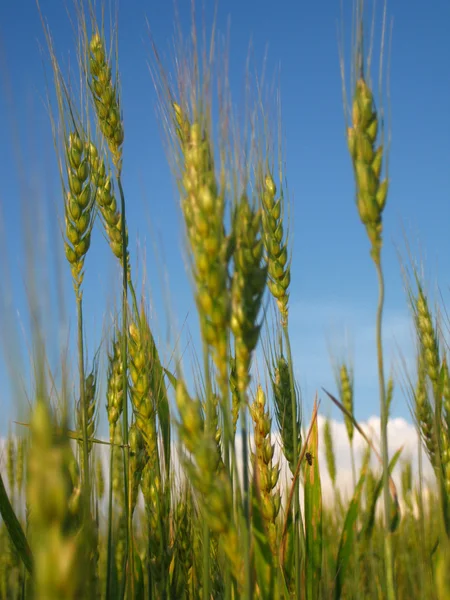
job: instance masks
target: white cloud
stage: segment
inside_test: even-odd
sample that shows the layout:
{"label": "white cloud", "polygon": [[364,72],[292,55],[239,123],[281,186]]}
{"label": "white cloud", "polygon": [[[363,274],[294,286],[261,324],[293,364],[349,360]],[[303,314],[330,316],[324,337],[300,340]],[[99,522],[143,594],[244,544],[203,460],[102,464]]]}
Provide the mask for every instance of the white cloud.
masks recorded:
{"label": "white cloud", "polygon": [[[400,478],[402,461],[410,460],[412,464],[413,482],[418,480],[418,446],[417,435],[415,427],[402,418],[396,418],[389,421],[388,432],[389,453],[391,457],[399,448],[404,447],[402,453],[393,475],[394,480],[400,494],[401,490]],[[344,498],[349,499],[353,490],[350,450],[345,423],[334,420],[330,420],[337,471],[337,486]],[[318,418],[319,434],[319,454],[314,459],[319,461],[322,485],[323,502],[330,504],[333,500],[333,492],[330,478],[327,470],[323,437],[323,427],[326,419],[320,414]],[[291,477],[282,453],[280,435],[276,433],[272,436],[272,440],[275,445],[275,459],[280,461],[281,472],[279,481],[281,486],[290,485]],[[359,424],[379,449],[379,442],[380,418],[374,416]],[[361,461],[366,447],[366,442],[355,429],[354,438],[354,451],[357,474],[361,465]],[[434,486],[434,477],[430,463],[422,450],[425,487]],[[109,447],[100,444],[97,448],[104,465],[105,486],[108,490],[108,473]],[[0,440],[0,467],[5,484],[8,490],[8,485],[6,473],[6,456],[5,439]],[[180,483],[182,479],[177,451],[176,443],[173,442],[172,456],[176,474],[176,482]],[[236,452],[240,473],[242,473],[242,437],[236,436]],[[381,474],[381,466],[373,455],[371,464],[376,473]],[[254,442],[251,437],[250,444]]]}
{"label": "white cloud", "polygon": [[[418,478],[418,441],[415,426],[409,423],[404,418],[394,418],[389,421],[388,430],[388,440],[389,454],[391,458],[398,449],[403,448],[398,462],[393,474],[393,478],[400,493],[400,479],[402,464],[406,461],[412,461],[413,481]],[[351,493],[353,486],[350,448],[344,423],[331,420],[331,428],[337,467],[337,483],[340,491],[348,497]],[[332,486],[327,470],[322,432],[325,421],[324,417],[318,416],[319,427],[320,467],[324,498],[330,498],[332,494]],[[380,419],[376,415],[359,424],[380,453]],[[366,442],[356,429],[354,435],[354,449],[356,468],[357,473],[361,465],[362,458],[367,446]],[[422,448],[421,451],[425,478],[429,484],[433,485],[433,474],[431,466]],[[372,454],[371,465],[375,472],[381,473],[381,465]]]}

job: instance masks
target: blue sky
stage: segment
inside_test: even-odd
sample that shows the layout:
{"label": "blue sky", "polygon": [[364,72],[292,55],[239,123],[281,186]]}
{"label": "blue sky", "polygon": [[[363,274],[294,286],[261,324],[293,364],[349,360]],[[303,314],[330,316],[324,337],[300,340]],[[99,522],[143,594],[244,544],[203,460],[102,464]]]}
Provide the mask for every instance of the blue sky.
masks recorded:
{"label": "blue sky", "polygon": [[[250,40],[256,68],[260,70],[266,48],[268,52],[267,72],[271,77],[280,71],[287,176],[292,205],[293,250],[290,321],[296,370],[308,414],[317,388],[335,389],[329,357],[329,346],[339,355],[346,351],[346,340],[350,340],[355,366],[356,395],[355,412],[359,420],[378,413],[374,334],[377,287],[365,232],[356,214],[351,166],[345,143],[337,31],[341,16],[340,2],[329,0],[306,2],[280,0],[275,4],[266,0],[220,1],[217,22],[219,31],[225,33],[230,22],[230,82],[235,103],[242,102],[246,61]],[[445,300],[449,265],[450,181],[450,80],[448,74],[450,5],[446,0],[437,0],[426,10],[423,2],[402,0],[388,3],[388,16],[393,18],[390,79],[392,142],[390,161],[391,186],[385,214],[385,246],[383,256],[386,278],[385,346],[388,372],[399,345],[408,360],[413,359],[408,312],[397,251],[398,247],[405,257],[404,230],[416,257],[424,261],[428,285],[433,292],[438,281]],[[35,271],[42,292],[51,291],[47,320],[54,339],[61,341],[75,330],[74,304],[67,264],[62,259],[58,221],[63,207],[45,97],[50,68],[39,13],[33,0],[0,3],[0,182],[2,240],[0,270],[8,263],[12,283],[0,293],[7,302],[2,327],[20,316],[19,327],[28,328],[24,283],[26,276],[25,244],[30,243],[35,256],[45,248],[46,266]],[[168,356],[188,312],[187,324],[196,339],[195,310],[183,259],[182,229],[172,177],[164,152],[155,91],[146,63],[152,56],[145,17],[161,54],[171,57],[174,28],[173,2],[135,0],[119,6],[119,48],[125,129],[124,178],[133,265],[139,260],[138,277],[145,275],[147,292],[151,294],[152,320],[164,356]],[[109,318],[111,292],[119,290],[116,266],[98,227],[87,259],[84,297],[90,359],[100,341],[104,320]],[[75,63],[73,35],[64,2],[41,0],[41,10],[51,29],[58,59]],[[188,35],[190,24],[190,0],[178,1],[183,32]],[[67,301],[67,314],[62,316],[55,303],[58,272]],[[408,417],[408,406],[398,386],[392,414]],[[343,2],[347,49],[350,41],[351,2]],[[7,385],[0,400],[11,417],[17,413],[10,403],[11,389]],[[23,222],[30,216],[34,233],[23,236]],[[13,341],[8,337],[5,355],[16,360]],[[213,3],[207,2],[207,23],[211,23]],[[174,317],[178,323],[168,335],[167,322]],[[6,367],[0,366],[0,380],[6,379]],[[377,17],[380,24],[381,5],[378,1]],[[162,290],[167,284],[170,299]],[[27,349],[20,341],[25,360]]]}

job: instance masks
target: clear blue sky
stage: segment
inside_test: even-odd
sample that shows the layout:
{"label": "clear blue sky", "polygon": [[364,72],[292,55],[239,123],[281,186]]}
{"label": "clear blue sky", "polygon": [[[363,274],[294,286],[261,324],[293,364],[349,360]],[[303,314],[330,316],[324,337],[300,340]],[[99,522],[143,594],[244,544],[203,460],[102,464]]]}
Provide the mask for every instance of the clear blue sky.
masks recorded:
{"label": "clear blue sky", "polygon": [[[366,235],[356,213],[351,166],[345,143],[337,33],[341,15],[340,2],[329,0],[302,2],[295,0],[231,0],[219,2],[218,29],[224,34],[230,18],[231,30],[230,74],[234,100],[241,101],[249,42],[253,45],[254,63],[260,69],[264,53],[268,49],[267,73],[272,76],[280,68],[288,181],[293,211],[293,251],[291,300],[291,332],[297,374],[307,408],[311,406],[315,391],[323,385],[335,390],[328,352],[328,341],[339,355],[345,350],[344,330],[348,331],[355,363],[356,415],[361,420],[378,413],[374,334],[377,286]],[[433,290],[438,280],[445,298],[448,294],[450,199],[450,79],[447,61],[450,55],[450,2],[437,0],[428,6],[418,0],[388,1],[388,16],[393,18],[390,82],[392,137],[390,161],[391,186],[385,216],[384,266],[387,280],[385,339],[389,369],[398,344],[409,360],[412,355],[408,312],[396,247],[404,251],[403,226],[416,256],[425,260],[427,280]],[[33,0],[0,3],[0,194],[2,229],[0,270],[4,268],[4,241],[11,275],[11,287],[0,292],[9,302],[8,322],[19,313],[27,330],[24,289],[25,267],[24,215],[32,215],[35,232],[37,219],[50,224],[47,251],[50,274],[38,273],[43,290],[54,290],[55,267],[61,269],[68,307],[65,322],[73,338],[75,315],[67,264],[61,259],[58,220],[63,208],[47,110],[45,106],[46,84],[44,73],[51,74],[38,10]],[[162,279],[167,276],[171,308],[181,328],[187,311],[189,328],[196,332],[195,310],[182,256],[182,230],[172,178],[163,148],[161,128],[156,115],[156,96],[146,62],[152,57],[145,18],[147,17],[160,53],[171,56],[174,30],[173,2],[136,0],[119,5],[119,49],[125,128],[124,179],[133,265],[139,254],[140,276],[144,256],[147,289],[151,291],[153,324],[166,355],[175,337],[167,342],[168,302],[161,290]],[[100,337],[105,313],[105,297],[111,297],[112,285],[118,291],[115,266],[99,227],[86,262],[85,311],[91,359]],[[51,29],[58,59],[75,62],[72,30],[63,1],[41,0],[41,9]],[[392,413],[409,418],[406,401],[398,388]],[[179,1],[180,19],[187,36],[190,24],[189,0]],[[345,2],[346,45],[350,43],[351,3]],[[0,399],[12,417],[7,385]],[[36,253],[42,242],[26,237]],[[58,312],[52,309],[49,321],[56,325]],[[209,24],[213,3],[206,2]],[[13,344],[8,340],[7,355],[13,356]],[[5,380],[5,365],[0,366],[0,381]],[[381,2],[377,2],[378,26],[381,18]]]}

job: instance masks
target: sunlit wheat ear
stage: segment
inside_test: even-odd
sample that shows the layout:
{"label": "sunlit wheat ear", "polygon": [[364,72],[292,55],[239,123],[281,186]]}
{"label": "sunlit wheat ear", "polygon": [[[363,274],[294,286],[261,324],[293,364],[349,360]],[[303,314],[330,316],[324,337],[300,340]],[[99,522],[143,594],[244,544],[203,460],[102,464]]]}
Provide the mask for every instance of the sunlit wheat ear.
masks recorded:
{"label": "sunlit wheat ear", "polygon": [[[97,385],[98,363],[95,359],[91,371],[85,380],[85,399],[87,407],[86,417],[87,415],[87,435],[90,440],[94,437],[96,428],[97,410],[97,404],[96,391]],[[81,400],[78,400],[76,407],[76,414],[77,428],[79,432],[82,432],[82,424],[83,422]],[[90,455],[92,448],[92,441],[90,441],[88,447],[88,452]],[[83,452],[82,442],[79,441],[80,452]]]}
{"label": "sunlit wheat ear", "polygon": [[6,529],[2,527],[0,531],[0,546],[2,550],[2,560],[0,564],[0,597],[7,598],[12,585],[11,574],[18,565],[18,559],[17,555],[14,551],[14,547]]}
{"label": "sunlit wheat ear", "polygon": [[265,288],[267,275],[267,266],[263,264],[263,254],[264,248],[261,236],[261,212],[252,208],[246,195],[243,194],[236,209],[235,220],[235,234],[234,269],[231,294],[231,327],[235,340],[235,358],[237,385],[240,394],[246,391],[250,379],[249,372],[252,355],[258,341],[261,326],[258,322],[258,317]]}
{"label": "sunlit wheat ear", "polygon": [[114,550],[114,556],[116,569],[118,576],[119,583],[121,583],[123,579],[124,575],[124,559],[126,555],[127,550],[126,546],[127,534],[127,529],[126,518],[124,514],[120,514],[118,523],[116,531],[116,540]]}
{"label": "sunlit wheat ear", "polygon": [[54,598],[59,597],[70,598],[89,597],[89,577],[85,577],[89,571],[88,558],[89,550],[87,546],[83,547],[87,538],[80,532],[81,504],[73,500],[75,491],[71,471],[73,456],[68,439],[56,433],[51,414],[46,404],[38,399],[34,409],[31,424],[31,444],[28,458],[27,499],[30,508],[30,526],[32,533],[32,539],[36,541],[34,553],[34,592],[38,598]]}
{"label": "sunlit wheat ear", "polygon": [[288,261],[288,248],[284,233],[283,218],[283,194],[276,198],[277,190],[272,176],[269,172],[264,179],[261,195],[263,234],[263,239],[268,267],[268,288],[275,299],[281,316],[281,325],[286,326],[288,319],[288,302],[289,296],[288,291],[291,279],[290,270],[290,261]]}
{"label": "sunlit wheat ear", "polygon": [[189,453],[193,453],[197,444],[202,437],[204,429],[204,416],[200,402],[196,400],[191,399],[183,382],[179,380],[176,390],[176,401],[180,416],[179,428],[183,443]]}
{"label": "sunlit wheat ear", "polygon": [[220,461],[217,451],[217,444],[210,431],[205,431],[201,405],[199,401],[190,397],[183,381],[179,379],[176,391],[176,401],[180,416],[179,432],[181,441],[191,455],[191,460],[184,460],[184,467],[194,488],[199,494],[199,498],[208,526],[213,534],[219,537],[220,544],[227,557],[234,576],[241,584],[243,580],[243,565],[242,556],[239,550],[239,538],[233,516],[233,502],[231,482],[227,472],[223,469],[218,472]]}
{"label": "sunlit wheat ear", "polygon": [[334,489],[336,483],[336,464],[331,427],[331,422],[328,417],[325,422],[323,431],[327,469]]}
{"label": "sunlit wheat ear", "polygon": [[93,205],[93,196],[90,183],[90,170],[86,142],[82,140],[79,133],[73,131],[66,141],[66,158],[68,189],[66,190],[65,205],[65,218],[66,232],[65,249],[66,257],[70,264],[76,294],[81,295],[81,286],[84,274],[83,270],[85,258],[90,246],[92,228],[94,216]]}
{"label": "sunlit wheat ear", "polygon": [[371,255],[375,262],[379,262],[382,243],[382,216],[386,202],[388,190],[388,178],[381,180],[381,174],[384,148],[382,144],[376,147],[379,125],[378,115],[374,104],[373,93],[362,75],[357,81],[354,93],[352,108],[352,126],[348,128],[347,133],[348,146],[353,163],[356,186],[356,196],[357,206],[360,218],[366,229],[371,245]]}
{"label": "sunlit wheat ear", "polygon": [[119,173],[121,172],[122,164],[122,146],[124,139],[124,131],[120,108],[119,96],[117,86],[117,84],[113,84],[111,64],[106,54],[105,45],[105,40],[97,31],[91,38],[89,46],[90,54],[89,59],[90,77],[91,75],[90,87],[99,124],[102,133],[108,145],[112,157],[112,161]]}
{"label": "sunlit wheat ear", "polygon": [[199,518],[199,512],[197,508],[193,509],[193,501],[190,506],[192,510],[192,545],[190,554],[192,562],[188,572],[188,585],[189,593],[188,597],[197,598],[203,598],[202,569],[202,536]]}
{"label": "sunlit wheat ear", "polygon": [[98,500],[101,501],[103,500],[105,492],[105,480],[103,467],[101,454],[96,455],[96,461],[95,465],[96,469],[95,474],[96,472],[96,488]]}
{"label": "sunlit wheat ear", "polygon": [[442,362],[441,372],[442,382],[442,409],[443,425],[441,429],[441,458],[445,481],[445,486],[447,494],[450,494],[450,413],[450,375],[446,356]]}
{"label": "sunlit wheat ear", "polygon": [[121,356],[121,352],[122,344],[119,331],[116,331],[111,346],[111,351],[108,357],[107,390],[107,405],[106,405],[110,436],[110,441],[113,442],[115,438],[115,431],[123,409],[123,362]]}
{"label": "sunlit wheat ear", "polygon": [[[353,415],[354,405],[354,383],[353,370],[344,363],[342,363],[339,369],[338,378],[338,386],[340,398],[343,405],[350,415]],[[347,432],[350,443],[353,440],[354,428],[353,420],[349,416],[344,413],[344,419]]]}
{"label": "sunlit wheat ear", "polygon": [[253,469],[257,472],[256,479],[259,485],[261,496],[261,512],[266,524],[266,528],[271,549],[275,556],[278,552],[276,520],[281,506],[281,496],[279,490],[275,491],[278,482],[280,471],[278,463],[274,463],[273,458],[275,446],[271,441],[271,419],[269,413],[266,409],[266,398],[261,386],[258,386],[254,402],[249,409],[254,423],[255,452],[252,456]]}
{"label": "sunlit wheat ear", "polygon": [[377,480],[375,476],[374,472],[370,467],[367,472],[365,484],[365,501],[367,507],[371,506],[375,493],[375,489],[377,484]]}
{"label": "sunlit wheat ear", "polygon": [[[224,468],[224,464],[222,456],[223,436],[222,427],[221,429],[219,419],[220,413],[220,408],[219,397],[217,393],[212,393],[211,400],[210,429],[214,437],[218,459],[218,464],[217,469],[219,473]],[[203,402],[203,407],[206,414],[206,402]]]}
{"label": "sunlit wheat ear", "polygon": [[430,461],[432,465],[436,466],[436,457],[437,447],[435,435],[432,409],[429,398],[425,367],[422,353],[419,352],[417,372],[418,376],[416,386],[414,392],[414,402],[415,416],[421,437],[423,441]]}
{"label": "sunlit wheat ear", "polygon": [[157,444],[155,400],[153,396],[154,392],[152,388],[152,370],[153,366],[151,361],[152,353],[151,343],[152,339],[147,317],[144,310],[142,309],[139,320],[131,323],[129,327],[129,342],[128,346],[130,359],[130,392],[136,421],[136,425],[142,434],[144,439],[148,455],[152,461],[157,460]]}
{"label": "sunlit wheat ear", "polygon": [[426,297],[420,284],[415,304],[416,326],[421,346],[421,351],[423,355],[423,359],[426,372],[431,381],[435,392],[440,372],[440,362],[438,340],[437,333],[432,321],[432,317],[428,305]]}
{"label": "sunlit wheat ear", "polygon": [[146,452],[144,438],[140,429],[133,423],[130,428],[129,433],[130,455],[130,460],[129,464],[131,484],[130,487],[129,509],[132,514],[136,506],[137,499],[142,473],[149,458]]}
{"label": "sunlit wheat ear", "polygon": [[181,598],[185,597],[189,598],[189,585],[190,573],[192,573],[193,561],[192,543],[193,533],[192,520],[193,516],[188,494],[180,490],[180,497],[174,511],[175,530],[177,531],[177,535],[174,541],[174,554],[173,552],[174,571],[171,588],[173,597],[177,597]]}
{"label": "sunlit wheat ear", "polygon": [[169,576],[168,570],[171,558],[171,549],[168,531],[169,518],[170,509],[168,505],[170,498],[161,483],[161,479],[158,466],[153,460],[149,460],[146,465],[143,472],[141,482],[141,487],[144,499],[149,531],[148,542],[148,550],[150,557],[150,563],[152,575],[152,580],[155,586],[157,594],[163,596],[166,583]]}
{"label": "sunlit wheat ear", "polygon": [[401,482],[402,494],[403,500],[405,504],[409,511],[412,511],[412,491],[413,487],[412,472],[412,464],[410,460],[409,460],[404,463],[401,474]]}
{"label": "sunlit wheat ear", "polygon": [[[298,413],[293,415],[293,408],[288,362],[281,354],[276,360],[273,367],[274,371],[271,377],[275,408],[275,413],[282,441],[283,452],[288,462],[292,474],[294,475],[297,466],[294,457],[298,456],[301,449],[301,431]],[[295,418],[297,423],[298,441],[296,450],[294,447],[293,423]],[[297,413],[297,400],[294,404]]]}
{"label": "sunlit wheat ear", "polygon": [[217,446],[216,431],[211,428],[206,430],[205,425],[203,408],[200,402],[197,398],[191,398],[183,381],[179,381],[177,386],[176,395],[177,406],[180,414],[179,432],[182,443],[196,461],[199,473],[198,474],[196,469],[192,470],[189,464],[184,465],[190,470],[190,475],[196,479],[196,488],[204,494],[207,493],[212,483],[221,464],[221,457],[217,450]]}
{"label": "sunlit wheat ear", "polygon": [[[122,216],[118,207],[112,178],[105,165],[105,162],[94,144],[90,142],[89,149],[89,160],[91,168],[91,179],[96,203],[100,211],[106,234],[112,251],[117,258],[122,262],[124,250],[122,235]],[[127,263],[129,268],[128,237],[128,232],[126,232],[126,240]],[[130,269],[128,268],[128,275],[130,278]]]}
{"label": "sunlit wheat ear", "polygon": [[195,283],[195,292],[203,340],[210,346],[219,377],[219,386],[221,390],[228,388],[228,332],[230,316],[230,295],[228,287],[228,263],[227,259],[229,240],[225,237],[224,224],[224,216],[225,204],[223,191],[219,189],[216,179],[212,140],[211,135],[206,126],[206,117],[200,113],[192,123],[187,118],[178,104],[173,104],[174,121],[178,124],[178,133],[181,156],[181,203],[193,264],[193,275]]}
{"label": "sunlit wheat ear", "polygon": [[[415,397],[415,414],[421,435],[431,462],[438,472],[442,469],[442,476],[446,486],[448,479],[447,474],[450,470],[448,451],[449,442],[448,437],[448,432],[445,421],[445,399],[444,392],[446,376],[445,363],[441,366],[437,327],[435,327],[424,290],[416,277],[418,291],[415,297],[410,293],[412,301],[416,330],[419,343],[419,351],[418,382]],[[431,381],[431,387],[427,384]]]}
{"label": "sunlit wheat ear", "polygon": [[442,362],[442,375],[443,379],[442,384],[443,408],[443,417],[446,425],[447,431],[450,436],[450,373],[448,365],[448,360],[446,355]]}

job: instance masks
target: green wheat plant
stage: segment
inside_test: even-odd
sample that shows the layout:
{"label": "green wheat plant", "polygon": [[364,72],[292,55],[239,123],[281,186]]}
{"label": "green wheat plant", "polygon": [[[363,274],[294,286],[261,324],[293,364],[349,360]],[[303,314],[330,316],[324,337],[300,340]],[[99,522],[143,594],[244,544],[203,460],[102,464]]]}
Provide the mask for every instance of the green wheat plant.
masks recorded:
{"label": "green wheat plant", "polygon": [[[0,448],[0,599],[185,600],[409,599],[442,600],[450,597],[449,568],[450,510],[450,378],[443,306],[433,307],[423,280],[415,269],[406,290],[418,352],[406,388],[417,433],[417,460],[399,447],[388,450],[387,428],[400,377],[394,370],[385,382],[382,333],[384,298],[383,251],[384,218],[389,186],[387,137],[382,102],[376,102],[371,49],[365,47],[367,25],[363,1],[354,0],[351,99],[344,98],[347,123],[346,140],[354,175],[356,212],[366,231],[379,285],[375,330],[380,396],[381,431],[378,437],[356,419],[362,404],[350,359],[335,363],[336,395],[310,396],[303,386],[304,366],[292,342],[297,332],[293,281],[303,281],[294,250],[291,199],[278,100],[275,119],[264,78],[246,71],[247,98],[243,118],[231,92],[226,54],[215,25],[199,34],[194,9],[190,34],[185,38],[179,23],[172,65],[152,40],[150,67],[162,129],[162,141],[176,190],[177,209],[182,222],[183,256],[190,283],[199,343],[189,340],[192,371],[180,343],[168,350],[156,334],[159,316],[153,311],[151,287],[157,287],[157,278],[138,280],[132,232],[126,217],[137,208],[125,184],[130,171],[127,104],[123,95],[117,21],[89,0],[74,0],[75,75],[58,53],[40,6],[52,77],[47,99],[61,189],[56,206],[60,220],[62,262],[73,286],[75,333],[55,349],[47,340],[42,312],[48,290],[34,281],[41,260],[38,253],[39,224],[29,228],[31,254],[26,255],[30,317],[29,361],[17,366],[11,389],[13,409],[27,401],[27,416],[12,416]],[[120,279],[119,289],[109,286],[101,342],[93,345],[87,287],[96,275],[90,261],[102,239]],[[333,420],[322,418],[324,400],[331,400],[340,409],[352,468],[342,474],[341,447]],[[9,339],[1,330],[0,339],[7,353],[21,340]],[[150,203],[167,201],[152,182]],[[381,70],[378,94],[383,97]],[[150,110],[138,119],[152,119]],[[352,486],[342,489],[347,476]]]}

